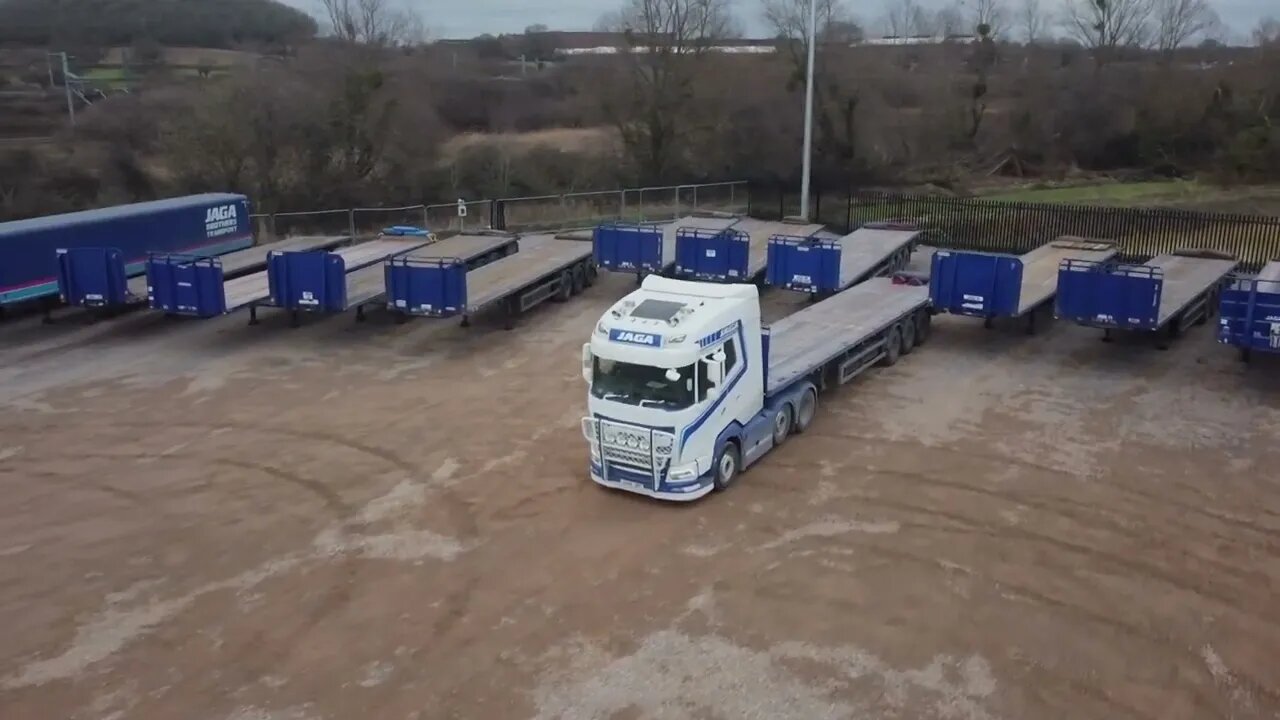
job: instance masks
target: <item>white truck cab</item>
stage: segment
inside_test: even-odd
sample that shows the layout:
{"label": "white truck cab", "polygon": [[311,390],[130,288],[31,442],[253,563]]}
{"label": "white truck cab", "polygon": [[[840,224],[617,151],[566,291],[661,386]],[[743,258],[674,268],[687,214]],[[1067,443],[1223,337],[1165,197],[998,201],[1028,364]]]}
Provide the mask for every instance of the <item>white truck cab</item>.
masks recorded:
{"label": "white truck cab", "polygon": [[582,373],[589,386],[588,416],[582,419],[583,432],[591,448],[591,478],[599,484],[669,500],[692,500],[705,495],[737,474],[742,458],[730,457],[733,467],[716,472],[721,435],[729,428],[744,426],[762,413],[765,391],[758,290],[754,285],[688,282],[649,275],[640,287],[614,305],[599,321],[590,340],[582,348]]}

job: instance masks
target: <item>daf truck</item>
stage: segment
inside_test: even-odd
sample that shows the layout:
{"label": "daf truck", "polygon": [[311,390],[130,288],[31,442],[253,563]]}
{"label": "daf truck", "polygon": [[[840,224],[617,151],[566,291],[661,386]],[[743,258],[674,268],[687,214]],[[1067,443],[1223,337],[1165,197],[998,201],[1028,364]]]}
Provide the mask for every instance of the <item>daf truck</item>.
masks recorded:
{"label": "daf truck", "polygon": [[582,374],[588,385],[588,414],[580,423],[590,451],[590,475],[597,484],[666,500],[694,500],[731,485],[738,475],[794,434],[803,433],[813,423],[821,390],[846,382],[876,364],[891,365],[928,338],[931,318],[927,287],[907,277],[874,278],[807,307],[767,327],[762,326],[757,286],[684,281],[649,275],[637,289],[611,307],[597,323],[590,341],[582,347]]}

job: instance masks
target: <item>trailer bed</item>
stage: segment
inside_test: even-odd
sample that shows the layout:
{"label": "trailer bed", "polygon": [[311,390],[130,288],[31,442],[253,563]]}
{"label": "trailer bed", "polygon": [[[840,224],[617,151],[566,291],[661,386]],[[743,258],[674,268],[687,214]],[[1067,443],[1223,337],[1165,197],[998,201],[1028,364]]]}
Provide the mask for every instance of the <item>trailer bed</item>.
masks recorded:
{"label": "trailer bed", "polygon": [[[270,243],[253,246],[222,255],[214,256],[219,259],[224,277],[230,279],[236,278],[250,272],[265,268],[268,254],[273,251],[303,251],[323,249],[330,249],[349,241],[348,236],[298,236]],[[144,298],[149,294],[146,274],[130,278],[128,287],[131,294]]]}
{"label": "trailer bed", "polygon": [[592,244],[578,240],[564,239],[554,234],[539,234],[520,237],[520,252],[467,273],[466,282],[468,295],[467,312],[474,313],[506,297],[512,293],[548,275],[591,256]]}
{"label": "trailer bed", "polygon": [[1053,297],[1057,291],[1059,269],[1063,260],[1072,259],[1097,262],[1109,261],[1116,253],[1116,247],[1110,243],[1060,239],[1040,247],[1021,256],[1023,267],[1021,289],[1016,316],[1021,316]]}
{"label": "trailer bed", "polygon": [[1233,260],[1172,254],[1165,254],[1152,259],[1144,264],[1162,269],[1164,279],[1158,315],[1158,325],[1163,326],[1182,310],[1198,298],[1207,288],[1220,281],[1238,264]]}
{"label": "trailer bed", "polygon": [[793,314],[769,326],[769,346],[767,395],[781,390],[894,322],[928,303],[927,287],[895,284],[890,278],[873,278]]}
{"label": "trailer bed", "polygon": [[747,217],[742,219],[733,225],[731,229],[745,233],[749,240],[749,246],[747,268],[747,278],[749,279],[761,273],[767,265],[769,239],[775,235],[790,235],[803,237],[814,236],[824,229],[822,224],[805,224],[782,221],[767,221]]}
{"label": "trailer bed", "polygon": [[916,240],[922,231],[881,228],[869,228],[863,227],[835,241],[841,245],[840,266],[841,289],[854,285],[868,278],[891,257]]}
{"label": "trailer bed", "polygon": [[884,224],[877,226],[864,226],[846,235],[833,239],[825,239],[822,232],[812,236],[774,235],[769,242],[766,273],[766,281],[770,285],[821,296],[841,291],[876,275],[887,275],[905,268],[910,262],[915,245],[923,232],[918,228]]}
{"label": "trailer bed", "polygon": [[407,253],[405,257],[416,259],[458,258],[465,263],[503,249],[517,239],[513,234],[465,234],[448,237]]}

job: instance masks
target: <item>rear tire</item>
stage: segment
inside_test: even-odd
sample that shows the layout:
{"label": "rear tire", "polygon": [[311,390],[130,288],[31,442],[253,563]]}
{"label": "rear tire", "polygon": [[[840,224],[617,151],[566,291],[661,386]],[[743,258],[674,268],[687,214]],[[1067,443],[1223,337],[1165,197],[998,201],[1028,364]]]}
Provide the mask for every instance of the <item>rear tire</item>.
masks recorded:
{"label": "rear tire", "polygon": [[790,435],[792,426],[792,412],[789,405],[783,405],[775,415],[773,426],[773,445],[775,448],[782,445]]}
{"label": "rear tire", "polygon": [[815,388],[807,388],[796,404],[792,430],[796,434],[800,434],[806,431],[811,425],[816,414],[817,402],[817,396]]}
{"label": "rear tire", "polygon": [[559,302],[563,302],[567,301],[571,298],[573,291],[573,278],[571,270],[564,270],[559,277],[557,292],[553,299]]}
{"label": "rear tire", "polygon": [[597,268],[593,260],[586,260],[583,265],[585,281],[586,287],[591,287],[595,282],[597,278]]}
{"label": "rear tire", "polygon": [[716,489],[722,491],[728,488],[736,478],[741,469],[740,456],[737,446],[734,442],[730,441],[723,446],[716,457],[714,475],[714,484]]}
{"label": "rear tire", "polygon": [[921,310],[917,312],[914,320],[915,330],[914,334],[916,347],[922,345],[929,339],[931,332],[931,324],[932,314],[927,310]]}
{"label": "rear tire", "polygon": [[914,318],[907,318],[901,325],[901,353],[906,356],[913,351],[916,345],[916,328]]}
{"label": "rear tire", "polygon": [[886,367],[893,366],[898,360],[901,353],[902,345],[901,329],[899,325],[895,324],[889,329],[885,344],[885,353],[879,362],[879,366]]}
{"label": "rear tire", "polygon": [[578,265],[573,268],[572,275],[572,294],[577,295],[582,293],[586,286],[585,273],[582,265]]}

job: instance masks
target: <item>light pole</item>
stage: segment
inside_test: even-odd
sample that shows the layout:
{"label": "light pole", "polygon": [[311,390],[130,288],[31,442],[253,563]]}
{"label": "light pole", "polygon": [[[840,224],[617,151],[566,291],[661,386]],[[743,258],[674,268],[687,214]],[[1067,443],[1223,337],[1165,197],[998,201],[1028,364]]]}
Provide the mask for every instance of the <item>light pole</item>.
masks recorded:
{"label": "light pole", "polygon": [[816,33],[816,7],[818,0],[809,0],[807,65],[802,166],[801,217],[808,221],[810,212],[809,207],[811,165],[812,130]]}

